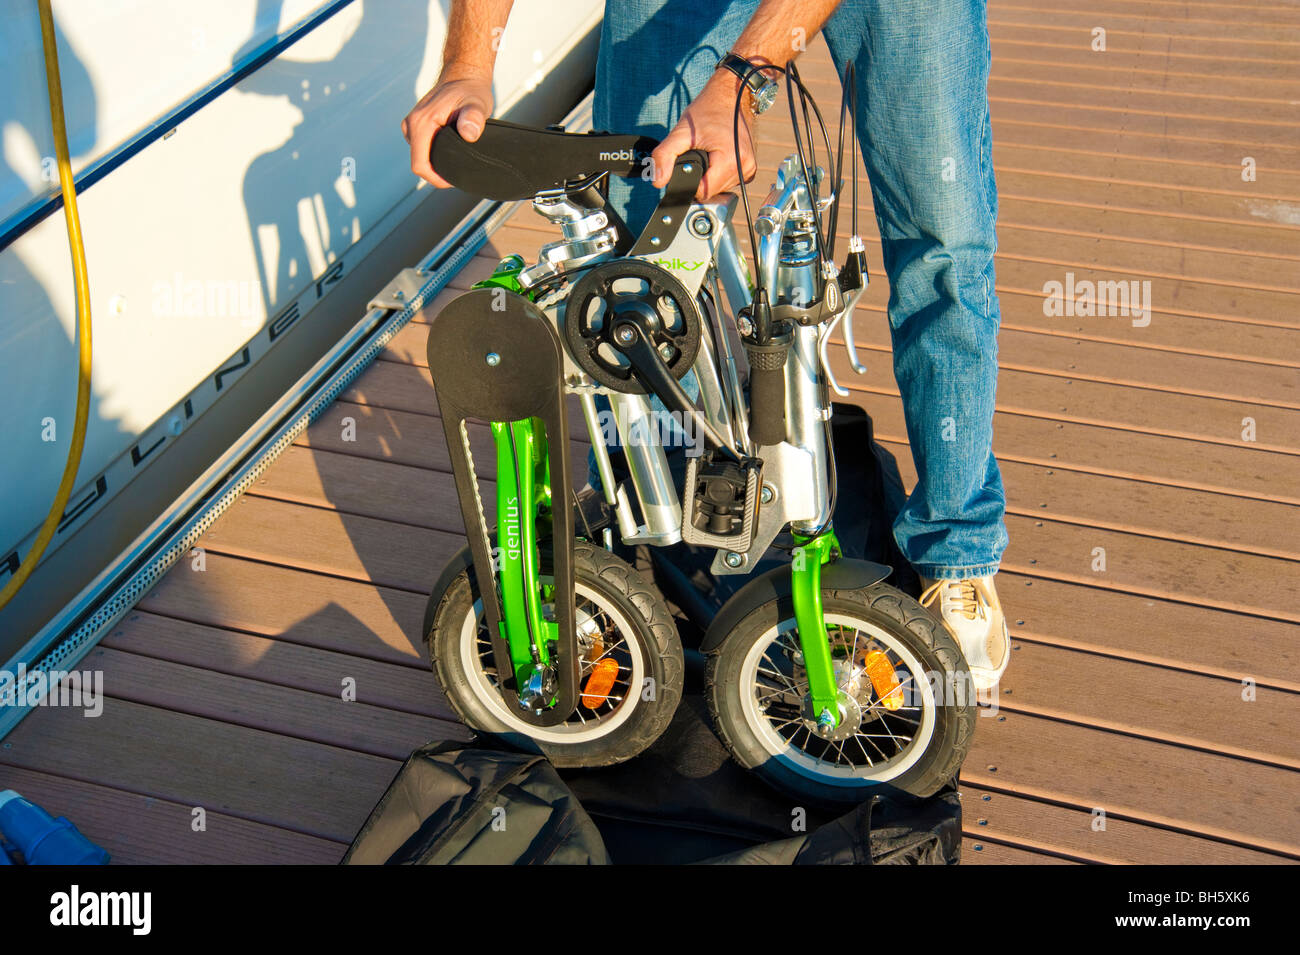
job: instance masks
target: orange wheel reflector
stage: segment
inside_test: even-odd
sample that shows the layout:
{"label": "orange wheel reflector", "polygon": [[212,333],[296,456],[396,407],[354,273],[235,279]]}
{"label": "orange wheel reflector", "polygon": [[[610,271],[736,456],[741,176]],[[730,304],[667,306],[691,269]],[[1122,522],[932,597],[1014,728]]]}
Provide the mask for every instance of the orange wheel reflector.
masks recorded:
{"label": "orange wheel reflector", "polygon": [[587,708],[594,710],[606,701],[618,675],[619,667],[617,661],[610,657],[606,657],[595,664],[581,697],[581,704]]}
{"label": "orange wheel reflector", "polygon": [[873,650],[866,655],[864,665],[870,677],[873,687],[883,706],[888,709],[895,710],[901,707],[903,702],[903,694],[894,672],[894,667],[885,651]]}

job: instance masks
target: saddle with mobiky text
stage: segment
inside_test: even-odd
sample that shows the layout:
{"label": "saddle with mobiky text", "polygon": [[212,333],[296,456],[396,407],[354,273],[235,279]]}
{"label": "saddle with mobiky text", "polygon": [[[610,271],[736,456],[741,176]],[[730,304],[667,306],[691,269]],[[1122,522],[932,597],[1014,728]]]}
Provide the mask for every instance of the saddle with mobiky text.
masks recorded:
{"label": "saddle with mobiky text", "polygon": [[[833,155],[823,124],[827,168],[817,164],[810,130],[800,136],[755,217],[744,190],[701,203],[693,198],[707,160],[694,150],[680,156],[648,225],[634,236],[606,201],[610,177],[641,177],[656,142],[642,136],[568,132],[490,121],[473,144],[446,127],[434,138],[430,163],[444,179],[473,196],[525,200],[561,233],[530,257],[507,255],[489,277],[433,315],[427,352],[469,541],[434,583],[423,627],[432,663],[449,701],[466,724],[482,731],[527,737],[559,767],[612,765],[638,755],[667,728],[683,692],[684,658],[673,618],[653,581],[614,553],[615,547],[689,545],[712,553],[711,574],[749,577],[710,620],[703,620],[708,708],[717,734],[737,761],[786,793],[830,803],[859,802],[882,784],[929,796],[954,777],[971,741],[976,703],[962,652],[941,621],[888,582],[890,567],[844,556],[830,519],[839,493],[830,423],[832,394],[847,395],[835,375],[864,370],[854,347],[853,312],[868,283],[864,246],[854,227],[842,262],[833,257],[844,154]],[[577,494],[569,467],[569,402],[579,406],[597,480]],[[755,261],[752,272],[736,231],[740,202]],[[775,549],[790,558],[762,574],[754,567]],[[786,77],[791,96],[807,96],[791,66]],[[488,421],[492,453],[475,437]],[[829,349],[840,334],[847,356]]]}

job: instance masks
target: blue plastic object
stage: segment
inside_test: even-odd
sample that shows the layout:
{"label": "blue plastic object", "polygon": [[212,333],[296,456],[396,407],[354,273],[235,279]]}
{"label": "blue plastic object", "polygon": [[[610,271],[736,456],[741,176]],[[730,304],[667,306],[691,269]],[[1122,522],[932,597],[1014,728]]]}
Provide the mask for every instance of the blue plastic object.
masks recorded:
{"label": "blue plastic object", "polygon": [[15,846],[29,865],[105,865],[109,860],[108,852],[90,841],[65,817],[54,818],[42,809],[11,790],[0,791],[0,831],[7,842]]}

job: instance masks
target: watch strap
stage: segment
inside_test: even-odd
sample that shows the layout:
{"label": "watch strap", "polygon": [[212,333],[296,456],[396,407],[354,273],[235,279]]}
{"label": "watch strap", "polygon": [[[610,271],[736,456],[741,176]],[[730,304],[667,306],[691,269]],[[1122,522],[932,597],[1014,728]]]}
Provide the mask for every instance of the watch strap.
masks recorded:
{"label": "watch strap", "polygon": [[727,52],[719,62],[718,68],[726,68],[741,79],[753,97],[751,105],[755,113],[762,111],[759,105],[762,101],[761,92],[770,81],[761,71],[754,69],[754,64],[750,61],[733,52]]}

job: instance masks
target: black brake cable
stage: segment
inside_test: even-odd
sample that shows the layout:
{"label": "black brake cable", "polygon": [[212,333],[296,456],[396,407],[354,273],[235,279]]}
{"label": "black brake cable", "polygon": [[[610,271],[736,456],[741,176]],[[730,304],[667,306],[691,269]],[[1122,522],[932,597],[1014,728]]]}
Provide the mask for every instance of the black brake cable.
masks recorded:
{"label": "black brake cable", "polygon": [[[838,145],[835,162],[834,187],[836,191],[836,199],[831,208],[828,226],[828,246],[833,261],[837,237],[839,209],[840,205],[839,199],[843,186],[843,167],[845,120],[845,112],[848,105],[848,95],[842,95],[840,109],[838,136]],[[845,85],[846,92],[853,75],[853,63],[851,62],[846,66]]]}
{"label": "black brake cable", "polygon": [[[788,86],[792,85],[789,92],[792,127],[795,137],[796,149],[811,199],[813,219],[818,236],[818,250],[826,262],[833,258],[833,243],[823,229],[821,213],[818,200],[820,193],[820,179],[813,180],[811,171],[816,169],[816,147],[812,129],[811,117],[815,116],[826,148],[828,164],[834,152],[824,119],[815,99],[802,82],[796,65],[792,61],[789,65]],[[804,116],[804,131],[810,156],[804,157],[803,139],[800,135],[798,121],[794,111],[794,89],[799,91],[799,103]],[[841,169],[824,171],[836,181],[840,178]],[[838,205],[838,191],[832,204]]]}
{"label": "black brake cable", "polygon": [[[828,261],[817,201],[816,183],[811,180],[794,109],[794,88],[799,90],[809,143],[815,157],[809,105],[816,116],[826,145],[828,164],[832,151],[828,132],[816,102],[799,78],[797,69],[792,61],[784,68],[773,65],[751,65],[744,75],[738,89],[733,111],[733,142],[735,161],[751,251],[757,263],[758,247],[742,164],[739,132],[740,110],[746,88],[745,82],[754,73],[769,70],[785,75],[790,99],[791,120],[801,171],[809,188],[818,249],[823,261]],[[828,417],[823,422],[827,451],[828,509],[826,518],[813,537],[824,534],[831,524],[838,497],[838,479],[831,422]],[[856,139],[854,149],[854,178],[853,183],[855,207],[852,213],[856,235]],[[835,183],[842,179],[842,146],[836,158]],[[761,269],[756,268],[757,278],[755,300],[764,293]],[[829,385],[823,380],[823,400],[829,408]],[[832,208],[835,216],[840,200],[840,192],[837,187]],[[842,145],[844,108],[842,99],[840,141]],[[856,116],[853,112],[854,134]]]}
{"label": "black brake cable", "polygon": [[[762,281],[762,272],[757,267],[758,247],[742,164],[739,129],[740,123],[740,111],[749,77],[765,70],[772,70],[784,76],[786,69],[775,65],[751,64],[741,79],[735,100],[733,112],[733,138],[734,154],[741,196],[750,243],[751,254],[755,257],[756,269],[756,280],[755,299],[760,291],[765,291]],[[755,144],[751,135],[751,145]]]}
{"label": "black brake cable", "polygon": [[[795,107],[795,93],[797,80],[797,68],[790,62],[786,73],[787,89],[792,130],[796,152],[804,182],[809,194],[815,237],[819,260],[823,262],[827,261],[826,250],[818,205],[818,195],[817,186],[810,168],[809,157],[805,156],[804,136],[800,129]],[[799,83],[800,96],[806,114],[806,100],[803,96],[803,86]],[[810,141],[808,147],[815,163],[815,145]],[[811,126],[809,122],[809,141],[811,138]]]}
{"label": "black brake cable", "polygon": [[851,200],[851,236],[858,236],[858,172],[859,168],[858,141],[856,133],[857,104],[856,71],[854,62],[849,62],[846,66],[844,86],[850,101],[849,110],[851,158],[851,181],[852,185]]}
{"label": "black brake cable", "polygon": [[[836,155],[834,176],[835,196],[831,207],[829,244],[833,253],[835,234],[838,224],[838,211],[842,192],[843,170],[843,146],[845,123],[845,107],[847,101],[850,130],[852,165],[851,176],[852,182],[851,235],[857,235],[857,190],[856,81],[854,64],[850,62],[846,67],[841,99],[840,124],[838,132],[839,148]],[[824,435],[827,451],[828,508],[826,518],[811,537],[818,538],[830,528],[838,501],[838,478],[831,416],[823,419]],[[831,407],[829,381],[822,380],[822,397],[827,409]],[[807,92],[800,82],[801,95],[807,96]]]}

